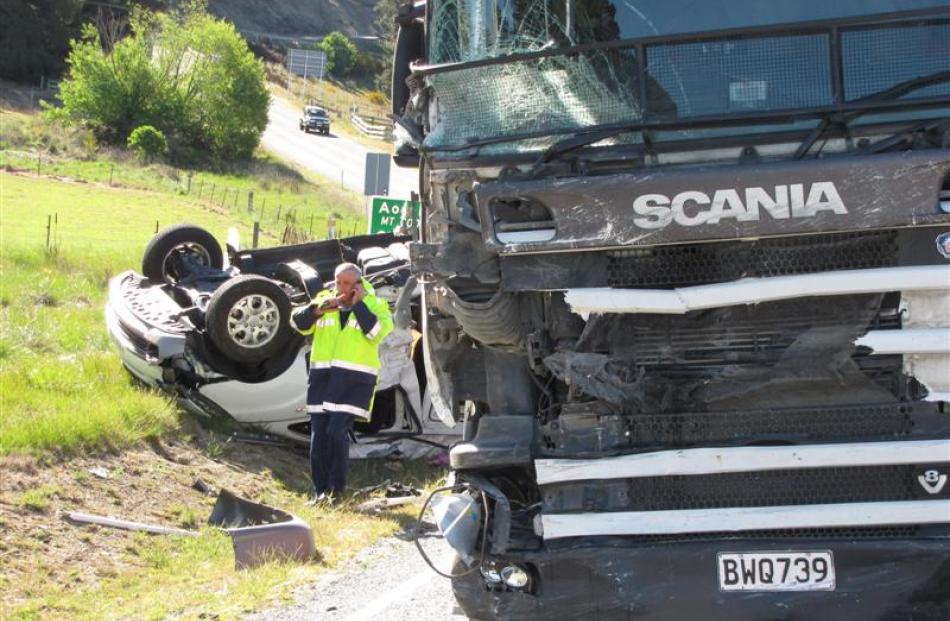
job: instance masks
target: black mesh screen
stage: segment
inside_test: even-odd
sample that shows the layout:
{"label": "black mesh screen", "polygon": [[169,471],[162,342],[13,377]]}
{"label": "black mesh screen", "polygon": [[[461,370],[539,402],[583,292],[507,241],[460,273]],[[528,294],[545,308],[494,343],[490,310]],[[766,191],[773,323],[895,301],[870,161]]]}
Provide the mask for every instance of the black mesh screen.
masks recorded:
{"label": "black mesh screen", "polygon": [[[842,32],[842,58],[845,69],[844,76],[845,99],[854,100],[888,89],[906,81],[943,71],[950,71],[950,23],[945,22],[925,25],[855,30]],[[930,97],[950,94],[950,83],[945,82],[909,92],[904,98]]]}
{"label": "black mesh screen", "polygon": [[754,110],[774,110],[813,107],[832,104],[829,58],[829,40],[826,34],[754,38],[652,46],[647,51],[648,72],[674,101],[678,117],[697,116]]}
{"label": "black mesh screen", "polygon": [[870,405],[848,407],[796,410],[780,410],[629,416],[630,443],[634,446],[655,446],[678,447],[732,443],[738,439],[754,437],[760,442],[772,439],[786,441],[827,441],[860,438],[899,438],[909,434],[915,429],[911,406],[879,406]]}
{"label": "black mesh screen", "polygon": [[670,476],[609,480],[551,484],[542,487],[543,510],[550,513],[682,510],[736,507],[765,507],[862,502],[902,501],[943,498],[950,494],[950,488],[941,494],[929,496],[918,483],[917,476],[922,467],[912,465],[762,471],[686,476]]}
{"label": "black mesh screen", "polygon": [[625,288],[650,287],[677,287],[729,281],[747,277],[763,277],[802,274],[839,270],[891,267],[898,264],[897,231],[875,232],[858,232],[770,239],[747,242],[652,247],[611,252],[608,262],[607,282],[609,286]]}
{"label": "black mesh screen", "polygon": [[[826,528],[786,529],[758,530],[734,532],[673,534],[665,535],[643,535],[603,538],[602,542],[614,540],[618,543],[628,544],[633,543],[676,543],[715,540],[767,540],[782,539],[809,540],[902,539],[920,537],[931,528],[914,525],[897,525],[893,526]],[[558,543],[547,542],[547,547],[555,547]],[[944,529],[939,534],[946,537],[946,530]],[[564,540],[561,545],[569,544],[570,540]]]}

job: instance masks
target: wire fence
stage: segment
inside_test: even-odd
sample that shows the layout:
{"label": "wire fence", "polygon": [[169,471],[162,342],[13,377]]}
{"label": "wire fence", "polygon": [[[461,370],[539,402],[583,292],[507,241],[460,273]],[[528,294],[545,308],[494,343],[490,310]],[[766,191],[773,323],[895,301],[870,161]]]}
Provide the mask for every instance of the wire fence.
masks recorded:
{"label": "wire fence", "polygon": [[[57,212],[43,214],[41,222],[4,222],[2,227],[5,238],[42,241],[46,253],[55,253],[66,246],[125,247],[138,244],[143,247],[147,240],[166,227],[178,224],[180,220],[150,220],[133,222],[110,226],[97,226],[93,232],[89,232],[88,225],[72,222],[68,214]],[[239,246],[254,248],[269,246],[298,244],[339,237],[353,236],[359,234],[356,223],[342,228],[333,216],[321,221],[312,214],[303,222],[299,220],[297,211],[291,210],[266,228],[256,220],[250,226],[236,221],[226,225],[229,229],[233,229],[243,240]]]}
{"label": "wire fence", "polygon": [[[223,182],[218,176],[163,166],[158,171],[120,166],[109,162],[87,163],[59,160],[37,152],[31,162],[23,157],[5,158],[4,168],[20,172],[30,172],[33,176],[58,178],[73,181],[98,183],[114,187],[170,192],[170,201],[184,199],[182,206],[193,206],[205,211],[204,224],[224,225],[239,231],[244,247],[255,247],[301,243],[360,234],[366,221],[346,206],[334,211],[326,206],[326,197],[319,194],[320,186],[310,192],[301,192],[291,183],[283,181],[286,191],[253,189]],[[115,247],[145,241],[161,229],[181,221],[170,214],[164,221],[136,215],[119,222],[101,208],[97,212],[88,210],[81,216],[65,205],[63,209],[19,219],[4,218],[2,229],[6,239],[42,239],[47,252],[53,252],[62,246],[83,243]]]}

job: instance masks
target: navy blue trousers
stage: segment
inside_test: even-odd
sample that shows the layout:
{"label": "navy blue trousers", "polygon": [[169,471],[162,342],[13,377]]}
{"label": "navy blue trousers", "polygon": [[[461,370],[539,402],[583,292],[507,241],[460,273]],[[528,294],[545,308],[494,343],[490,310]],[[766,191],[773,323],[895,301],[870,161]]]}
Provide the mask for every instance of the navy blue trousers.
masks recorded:
{"label": "navy blue trousers", "polygon": [[338,495],[345,490],[348,465],[348,454],[349,434],[353,427],[355,417],[351,414],[336,412],[311,413],[311,435],[310,454],[311,474],[316,494],[331,493]]}

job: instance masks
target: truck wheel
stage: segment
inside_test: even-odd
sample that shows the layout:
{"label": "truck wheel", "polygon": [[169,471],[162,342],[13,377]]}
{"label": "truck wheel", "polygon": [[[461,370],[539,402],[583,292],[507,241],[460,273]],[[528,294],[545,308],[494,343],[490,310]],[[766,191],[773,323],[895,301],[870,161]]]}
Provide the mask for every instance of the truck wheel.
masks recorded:
{"label": "truck wheel", "polygon": [[180,224],[165,229],[156,234],[146,246],[143,257],[142,272],[149,279],[171,283],[179,281],[189,275],[189,264],[198,264],[208,268],[221,269],[223,265],[223,256],[221,248],[214,236],[205,229],[189,224]]}
{"label": "truck wheel", "polygon": [[285,292],[274,282],[264,277],[255,275],[246,275],[236,277],[226,282],[214,292],[207,306],[206,323],[208,335],[213,344],[226,356],[234,361],[243,363],[263,361],[280,352],[291,334],[289,319],[291,308],[290,300]]}

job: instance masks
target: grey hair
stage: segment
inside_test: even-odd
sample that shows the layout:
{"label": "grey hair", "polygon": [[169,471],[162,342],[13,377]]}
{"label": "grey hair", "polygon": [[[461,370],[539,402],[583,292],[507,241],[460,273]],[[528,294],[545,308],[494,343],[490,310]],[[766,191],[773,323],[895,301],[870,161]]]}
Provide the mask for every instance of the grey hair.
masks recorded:
{"label": "grey hair", "polygon": [[342,263],[335,268],[334,274],[334,278],[338,277],[342,274],[346,272],[353,272],[358,276],[356,277],[362,278],[362,273],[360,269],[355,263],[346,262]]}

